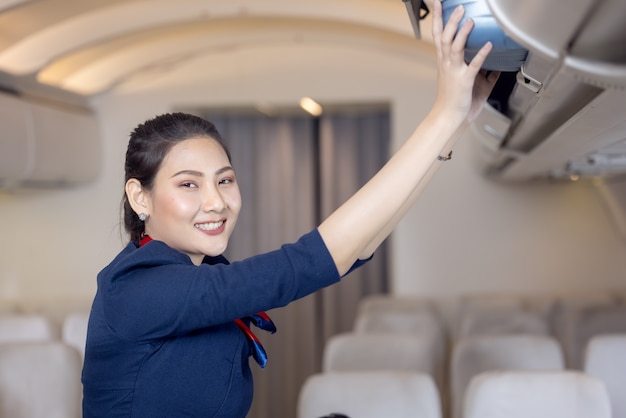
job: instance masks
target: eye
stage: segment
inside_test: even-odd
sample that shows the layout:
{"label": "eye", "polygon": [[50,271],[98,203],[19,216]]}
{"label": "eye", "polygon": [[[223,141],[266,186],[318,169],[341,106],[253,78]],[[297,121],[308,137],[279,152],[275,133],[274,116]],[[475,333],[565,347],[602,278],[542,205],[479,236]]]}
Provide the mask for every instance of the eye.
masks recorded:
{"label": "eye", "polygon": [[199,187],[193,182],[184,182],[180,184],[181,187],[186,188],[195,188]]}
{"label": "eye", "polygon": [[235,182],[235,179],[232,177],[227,177],[220,179],[218,182],[219,185],[226,185],[231,184]]}

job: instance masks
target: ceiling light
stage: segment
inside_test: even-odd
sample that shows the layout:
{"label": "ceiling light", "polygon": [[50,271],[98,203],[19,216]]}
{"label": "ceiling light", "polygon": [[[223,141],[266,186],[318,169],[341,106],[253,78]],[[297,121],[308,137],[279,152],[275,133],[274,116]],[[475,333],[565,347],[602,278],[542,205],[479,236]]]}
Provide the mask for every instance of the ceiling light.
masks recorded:
{"label": "ceiling light", "polygon": [[313,116],[320,116],[323,112],[322,106],[314,100],[309,97],[303,97],[300,101],[300,107]]}

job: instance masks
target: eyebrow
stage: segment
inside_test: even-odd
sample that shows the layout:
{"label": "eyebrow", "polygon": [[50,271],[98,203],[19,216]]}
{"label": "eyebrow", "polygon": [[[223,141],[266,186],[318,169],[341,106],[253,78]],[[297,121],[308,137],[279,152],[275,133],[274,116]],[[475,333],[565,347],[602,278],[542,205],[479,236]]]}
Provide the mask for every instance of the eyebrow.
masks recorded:
{"label": "eyebrow", "polygon": [[[180,175],[190,175],[199,177],[203,177],[204,173],[200,171],[194,170],[182,170],[170,176],[173,178]],[[215,174],[218,175],[228,171],[234,171],[234,169],[230,166],[226,166],[216,170]]]}

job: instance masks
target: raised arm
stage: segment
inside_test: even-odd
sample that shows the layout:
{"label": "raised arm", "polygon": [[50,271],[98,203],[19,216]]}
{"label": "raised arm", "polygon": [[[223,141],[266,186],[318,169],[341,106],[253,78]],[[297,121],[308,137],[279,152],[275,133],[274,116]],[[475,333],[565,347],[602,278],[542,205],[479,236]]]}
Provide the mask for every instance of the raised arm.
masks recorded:
{"label": "raised arm", "polygon": [[356,260],[369,257],[383,240],[388,236],[415,201],[432,175],[443,162],[438,157],[447,155],[470,121],[477,116],[498,78],[498,73],[489,73],[479,70],[492,47],[488,42],[468,65],[464,60],[464,47],[468,36],[474,24],[469,18],[456,32],[464,12],[461,6],[454,11],[444,29],[442,21],[441,3],[436,0],[433,7],[433,38],[437,53],[438,75],[438,86],[436,98],[431,111],[402,146],[373,178],[367,182],[363,187],[319,225],[319,231],[333,258],[340,274],[346,273]]}

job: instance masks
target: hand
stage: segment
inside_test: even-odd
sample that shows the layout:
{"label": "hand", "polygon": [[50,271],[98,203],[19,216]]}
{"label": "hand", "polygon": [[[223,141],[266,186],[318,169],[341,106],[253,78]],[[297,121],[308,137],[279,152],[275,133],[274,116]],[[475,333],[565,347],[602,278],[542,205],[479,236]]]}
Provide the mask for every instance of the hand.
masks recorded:
{"label": "hand", "polygon": [[459,24],[465,14],[462,6],[455,8],[444,29],[442,15],[442,6],[439,0],[435,0],[433,18],[433,38],[437,53],[438,75],[438,91],[433,110],[443,112],[447,120],[453,123],[471,122],[477,117],[499,77],[499,72],[489,72],[480,69],[492,48],[492,44],[488,41],[468,64],[464,59],[464,50],[467,39],[474,25],[473,21],[468,18],[459,29]]}
{"label": "hand", "polygon": [[481,69],[476,76],[472,92],[472,102],[466,120],[470,122],[474,121],[482,110],[484,104],[488,98],[500,75],[500,71],[489,71]]}

